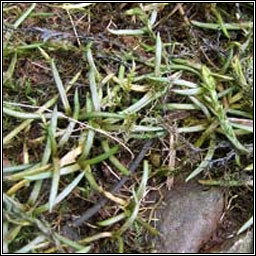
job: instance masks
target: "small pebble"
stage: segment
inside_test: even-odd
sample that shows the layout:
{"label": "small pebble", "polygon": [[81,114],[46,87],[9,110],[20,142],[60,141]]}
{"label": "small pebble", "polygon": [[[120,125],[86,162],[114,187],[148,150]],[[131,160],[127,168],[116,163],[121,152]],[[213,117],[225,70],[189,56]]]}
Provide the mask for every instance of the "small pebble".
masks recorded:
{"label": "small pebble", "polygon": [[156,248],[159,253],[197,253],[204,243],[209,239],[211,235],[216,229],[221,215],[223,211],[224,201],[222,189],[205,187],[192,182],[193,183],[186,183],[173,188],[167,195],[165,200],[166,206],[164,209],[160,210],[159,223],[158,228],[162,235],[157,242]]}

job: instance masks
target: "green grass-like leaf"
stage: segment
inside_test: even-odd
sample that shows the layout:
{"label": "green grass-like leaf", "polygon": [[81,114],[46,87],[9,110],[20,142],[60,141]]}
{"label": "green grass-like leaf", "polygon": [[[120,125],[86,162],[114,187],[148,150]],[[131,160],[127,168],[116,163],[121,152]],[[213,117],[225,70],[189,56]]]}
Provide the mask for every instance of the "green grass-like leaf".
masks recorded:
{"label": "green grass-like leaf", "polygon": [[54,78],[60,95],[60,97],[62,101],[65,111],[67,115],[70,115],[72,111],[71,110],[71,109],[66,93],[61,79],[55,63],[53,58],[52,60],[51,58],[51,66]]}

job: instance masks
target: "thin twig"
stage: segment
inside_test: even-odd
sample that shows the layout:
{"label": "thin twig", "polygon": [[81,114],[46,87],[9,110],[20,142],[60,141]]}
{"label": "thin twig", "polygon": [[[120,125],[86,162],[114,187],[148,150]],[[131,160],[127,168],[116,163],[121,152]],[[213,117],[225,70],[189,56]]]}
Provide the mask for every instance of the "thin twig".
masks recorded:
{"label": "thin twig", "polygon": [[[81,122],[73,118],[69,117],[64,114],[60,112],[58,112],[60,118],[64,118],[68,120],[78,124],[83,127],[94,131],[102,134],[117,142],[125,149],[129,152],[132,158],[133,159],[134,159],[134,155],[132,151],[119,139],[113,136],[109,133],[99,128],[95,128],[85,122]],[[46,111],[52,113],[52,110],[49,109],[45,107],[38,107],[25,104],[16,103],[4,102],[6,104],[18,106],[38,109],[43,108],[45,112]]]}
{"label": "thin twig", "polygon": [[[98,203],[84,212],[81,217],[69,225],[64,226],[63,230],[67,230],[70,229],[70,226],[77,227],[81,226],[82,224],[93,216],[108,202],[108,198],[102,198]],[[145,143],[143,147],[138,155],[134,161],[129,165],[128,169],[129,169],[131,173],[134,173],[148,151],[151,147],[154,142],[154,140],[152,139]],[[113,193],[117,192],[124,184],[128,179],[129,181],[129,177],[125,176],[119,181],[114,185],[110,191]]]}
{"label": "thin twig", "polygon": [[68,9],[66,10],[71,22],[72,26],[76,39],[79,46],[80,48],[81,44],[76,28],[74,22],[70,13]]}

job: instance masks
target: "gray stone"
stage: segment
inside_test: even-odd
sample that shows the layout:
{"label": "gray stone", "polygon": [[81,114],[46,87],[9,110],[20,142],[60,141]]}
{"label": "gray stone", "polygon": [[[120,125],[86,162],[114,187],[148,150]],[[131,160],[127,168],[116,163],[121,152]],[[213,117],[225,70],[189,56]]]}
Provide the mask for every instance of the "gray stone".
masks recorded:
{"label": "gray stone", "polygon": [[220,251],[217,252],[220,253],[253,253],[253,231],[250,231],[245,234],[243,234],[232,239],[225,241],[221,247]]}
{"label": "gray stone", "polygon": [[158,228],[162,235],[158,240],[156,244],[156,251],[160,253],[197,253],[202,245],[209,239],[212,233],[216,228],[224,206],[224,199],[222,190],[215,188],[204,187],[193,182],[191,183],[186,183],[176,187],[169,191],[164,201],[166,202],[166,207],[160,211],[159,222],[160,222]]}

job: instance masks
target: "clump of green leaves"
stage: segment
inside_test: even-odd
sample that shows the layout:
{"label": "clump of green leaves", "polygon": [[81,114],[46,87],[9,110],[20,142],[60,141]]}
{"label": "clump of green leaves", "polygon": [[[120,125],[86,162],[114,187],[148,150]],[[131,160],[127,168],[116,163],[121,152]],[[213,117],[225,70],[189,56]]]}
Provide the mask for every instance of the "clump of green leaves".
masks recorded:
{"label": "clump of green leaves", "polygon": [[234,73],[234,74],[237,79],[237,83],[239,87],[242,91],[243,97],[243,108],[245,109],[249,109],[252,113],[253,107],[253,57],[249,56],[244,58],[240,60],[238,55],[237,55],[233,58],[232,62],[232,66]]}

